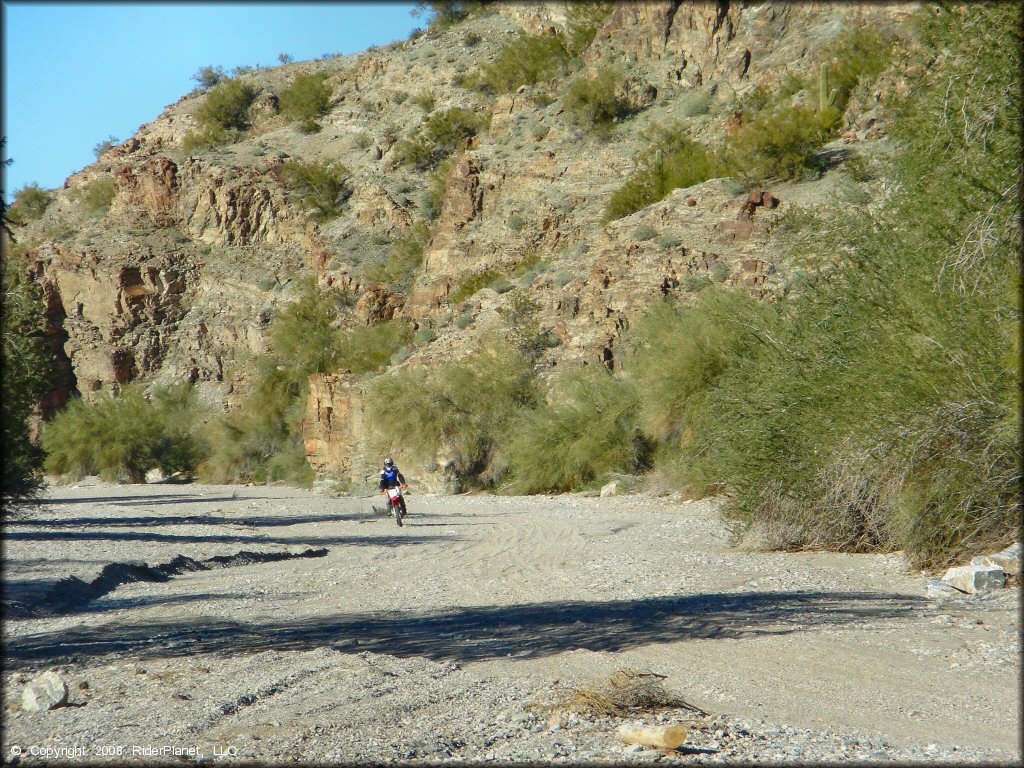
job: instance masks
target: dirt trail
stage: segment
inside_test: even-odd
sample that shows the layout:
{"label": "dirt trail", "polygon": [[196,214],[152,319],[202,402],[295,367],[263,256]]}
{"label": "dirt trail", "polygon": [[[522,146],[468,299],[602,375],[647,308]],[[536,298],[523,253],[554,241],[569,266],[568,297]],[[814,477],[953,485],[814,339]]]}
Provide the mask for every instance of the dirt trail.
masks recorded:
{"label": "dirt trail", "polygon": [[[713,504],[651,497],[409,497],[411,515],[402,529],[371,511],[371,500],[331,498],[295,489],[185,485],[115,486],[95,484],[51,489],[45,508],[22,511],[5,532],[6,647],[4,760],[11,760],[9,746],[50,743],[234,744],[243,756],[265,759],[296,754],[312,759],[430,758],[623,759],[610,736],[593,723],[553,734],[528,708],[552,689],[592,681],[627,666],[667,674],[666,685],[706,712],[758,723],[786,742],[788,731],[855,733],[880,750],[921,750],[938,743],[998,759],[1019,759],[1019,589],[1006,589],[986,599],[937,600],[925,596],[925,576],[907,571],[900,556],[752,553],[731,550]],[[58,612],[48,601],[56,581],[71,575],[90,582],[111,562],[144,561],[152,567],[182,555],[197,561],[247,552],[294,554],[325,547],[327,555],[174,573],[167,580],[129,583]],[[73,706],[38,715],[18,711],[20,689],[35,671],[58,669],[72,685]],[[716,748],[693,753],[688,759],[759,755]],[[781,757],[807,758],[797,744]]]}

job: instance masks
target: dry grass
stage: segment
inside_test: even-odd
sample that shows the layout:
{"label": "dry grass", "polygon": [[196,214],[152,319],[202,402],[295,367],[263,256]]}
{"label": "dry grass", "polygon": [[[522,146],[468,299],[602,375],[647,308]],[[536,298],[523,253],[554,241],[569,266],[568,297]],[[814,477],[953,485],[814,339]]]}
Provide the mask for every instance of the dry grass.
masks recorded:
{"label": "dry grass", "polygon": [[642,713],[670,709],[686,709],[698,715],[706,715],[703,711],[687,702],[679,695],[666,689],[662,682],[667,677],[650,671],[626,668],[615,671],[609,678],[591,684],[573,688],[562,694],[559,700],[547,709],[574,712],[585,715],[604,717],[627,717]]}

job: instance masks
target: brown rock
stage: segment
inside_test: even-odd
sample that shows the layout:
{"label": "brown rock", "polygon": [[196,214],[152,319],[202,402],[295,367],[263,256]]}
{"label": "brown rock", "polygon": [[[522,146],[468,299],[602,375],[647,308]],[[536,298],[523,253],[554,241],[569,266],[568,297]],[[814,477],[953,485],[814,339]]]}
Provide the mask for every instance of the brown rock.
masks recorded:
{"label": "brown rock", "polygon": [[697,205],[697,201],[695,198],[691,197],[687,199],[686,204],[691,207],[693,207]]}
{"label": "brown rock", "polygon": [[769,192],[764,191],[761,196],[761,205],[769,209],[775,209],[781,202]]}
{"label": "brown rock", "polygon": [[370,285],[357,302],[355,308],[358,315],[367,326],[391,320],[401,311],[405,303],[405,297],[401,294],[390,290],[385,283],[378,282]]}

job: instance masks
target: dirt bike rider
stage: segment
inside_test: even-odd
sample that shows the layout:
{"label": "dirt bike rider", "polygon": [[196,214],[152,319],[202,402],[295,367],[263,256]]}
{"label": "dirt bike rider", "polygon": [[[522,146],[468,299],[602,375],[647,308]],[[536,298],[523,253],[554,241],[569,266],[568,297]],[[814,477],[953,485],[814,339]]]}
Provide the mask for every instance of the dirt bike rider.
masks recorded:
{"label": "dirt bike rider", "polygon": [[[379,488],[382,495],[386,495],[387,489],[398,486],[403,489],[407,488],[406,480],[390,457],[385,459],[383,468],[380,474],[380,479]],[[399,498],[401,508],[403,516],[407,514],[406,502],[403,494]]]}

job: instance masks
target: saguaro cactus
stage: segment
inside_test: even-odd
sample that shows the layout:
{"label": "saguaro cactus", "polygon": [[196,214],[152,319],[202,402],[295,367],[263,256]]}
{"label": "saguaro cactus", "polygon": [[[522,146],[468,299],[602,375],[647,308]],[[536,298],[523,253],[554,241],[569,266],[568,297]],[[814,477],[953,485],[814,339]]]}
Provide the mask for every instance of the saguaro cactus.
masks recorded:
{"label": "saguaro cactus", "polygon": [[829,92],[828,88],[827,71],[827,67],[825,63],[820,64],[819,89],[819,112],[823,112],[829,107],[835,107],[837,99],[838,91],[834,88]]}

